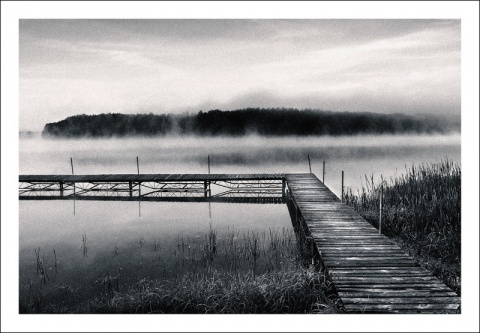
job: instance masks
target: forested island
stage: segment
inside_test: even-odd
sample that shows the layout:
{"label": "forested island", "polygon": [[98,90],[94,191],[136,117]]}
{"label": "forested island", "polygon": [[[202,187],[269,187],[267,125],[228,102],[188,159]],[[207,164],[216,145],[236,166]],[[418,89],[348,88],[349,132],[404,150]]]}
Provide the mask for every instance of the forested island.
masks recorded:
{"label": "forested island", "polygon": [[113,113],[94,115],[80,115],[72,116],[58,122],[46,124],[42,133],[44,136],[67,137],[114,137],[137,136],[188,135],[213,136],[239,136],[254,134],[267,136],[348,135],[367,134],[444,133],[460,130],[460,121],[454,121],[435,116],[412,116],[401,114],[384,114],[364,112],[337,112],[307,109],[302,110],[294,109],[277,108],[273,109],[249,108],[230,111],[213,110],[206,112],[201,111],[194,115],[188,114],[177,115],[171,114],[127,114]]}

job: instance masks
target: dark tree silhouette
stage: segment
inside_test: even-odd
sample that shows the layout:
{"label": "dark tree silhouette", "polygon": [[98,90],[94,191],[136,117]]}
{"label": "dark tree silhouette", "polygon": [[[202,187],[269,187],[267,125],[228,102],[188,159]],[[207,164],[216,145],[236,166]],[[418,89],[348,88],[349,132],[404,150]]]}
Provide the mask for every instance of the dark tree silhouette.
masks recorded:
{"label": "dark tree silhouette", "polygon": [[240,136],[253,133],[260,135],[272,136],[341,135],[374,134],[425,133],[442,133],[460,129],[460,124],[435,116],[425,116],[419,117],[400,114],[384,114],[361,112],[336,112],[307,109],[303,110],[279,108],[273,109],[248,108],[239,110],[229,111],[213,110],[206,112],[201,111],[195,115],[186,114],[182,115],[128,114],[118,114],[80,115],[69,117],[59,122],[46,124],[43,133],[45,135],[65,137],[76,137],[89,136],[93,137],[132,136],[154,136],[172,134],[188,135],[213,136],[225,135],[230,136]]}

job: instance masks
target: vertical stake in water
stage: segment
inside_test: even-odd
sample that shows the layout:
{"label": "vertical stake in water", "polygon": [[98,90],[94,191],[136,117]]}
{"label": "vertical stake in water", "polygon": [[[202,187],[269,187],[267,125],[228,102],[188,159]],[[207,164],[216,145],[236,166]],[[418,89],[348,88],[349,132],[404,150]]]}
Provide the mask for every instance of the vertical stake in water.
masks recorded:
{"label": "vertical stake in water", "polygon": [[[73,183],[74,199],[74,217],[76,213],[76,200],[75,202],[76,194],[76,186],[74,181]],[[73,160],[71,156],[70,161],[71,159],[71,165],[72,175],[74,175]]]}
{"label": "vertical stake in water", "polygon": [[344,200],[344,171],[342,171],[341,187],[341,201],[343,204]]}
{"label": "vertical stake in water", "polygon": [[[141,193],[141,183],[139,180],[138,184],[139,188],[139,195],[138,193],[139,199],[138,203],[139,207],[138,205],[139,211],[139,217],[141,217],[140,201]],[[139,160],[137,155],[136,159],[137,163],[137,175],[139,175]]]}
{"label": "vertical stake in water", "polygon": [[325,161],[323,161],[323,171],[322,182],[324,185],[325,173]]}
{"label": "vertical stake in water", "polygon": [[381,234],[382,215],[383,205],[383,185],[381,185],[380,191],[380,195],[379,212],[379,234]]}
{"label": "vertical stake in water", "polygon": [[312,173],[311,168],[311,163],[309,155],[307,155],[309,166],[309,172]]}
{"label": "vertical stake in water", "polygon": [[[207,155],[208,172],[209,176],[210,174],[210,157],[211,156]],[[211,185],[209,180],[208,182],[208,194],[210,198],[211,196]]]}

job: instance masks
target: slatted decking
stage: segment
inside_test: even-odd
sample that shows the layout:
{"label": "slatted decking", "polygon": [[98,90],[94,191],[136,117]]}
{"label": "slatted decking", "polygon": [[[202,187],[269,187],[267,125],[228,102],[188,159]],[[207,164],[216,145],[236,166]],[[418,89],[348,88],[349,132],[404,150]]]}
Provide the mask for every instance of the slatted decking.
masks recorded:
{"label": "slatted decking", "polygon": [[392,241],[383,235],[379,235],[377,230],[351,208],[340,202],[338,198],[312,174],[287,174],[286,178],[291,198],[300,213],[302,221],[313,239],[322,261],[331,278],[347,312],[352,313],[358,312],[441,313],[459,313],[460,297],[426,270],[420,267]]}
{"label": "slatted decking", "polygon": [[286,174],[97,174],[93,175],[19,175],[19,182],[106,182],[126,182],[131,181],[135,182],[164,181],[196,181],[237,180],[283,180]]}

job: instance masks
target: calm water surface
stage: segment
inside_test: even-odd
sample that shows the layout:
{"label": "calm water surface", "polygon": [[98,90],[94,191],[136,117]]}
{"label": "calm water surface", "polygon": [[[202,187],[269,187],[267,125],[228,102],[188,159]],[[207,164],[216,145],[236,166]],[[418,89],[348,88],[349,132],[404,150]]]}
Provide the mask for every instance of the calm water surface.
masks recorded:
{"label": "calm water surface", "polygon": [[[73,158],[75,174],[137,173],[136,156],[140,157],[140,173],[207,173],[207,155],[211,155],[211,173],[296,173],[309,171],[307,155],[311,158],[312,172],[322,179],[322,162],[326,161],[325,184],[339,196],[341,192],[341,171],[345,171],[345,186],[355,190],[363,185],[365,175],[372,175],[378,180],[381,175],[388,178],[401,174],[413,164],[436,162],[446,158],[460,163],[460,134],[444,136],[386,136],[275,138],[254,137],[234,138],[152,138],[57,140],[38,137],[20,139],[20,174],[71,174],[70,158]],[[210,230],[214,230],[219,242],[230,237],[240,238],[252,231],[256,232],[266,239],[270,233],[284,233],[292,228],[286,205],[227,204],[148,202],[103,202],[77,201],[74,206],[73,201],[20,201],[20,270],[21,288],[36,275],[36,249],[40,248],[50,270],[54,269],[53,249],[58,262],[57,268],[70,273],[70,279],[76,280],[78,267],[89,267],[98,276],[135,266],[135,272],[156,277],[165,266],[152,264],[157,261],[151,254],[164,249],[179,249],[180,244],[190,246],[190,251],[202,247]],[[83,253],[86,246],[88,254]]]}

